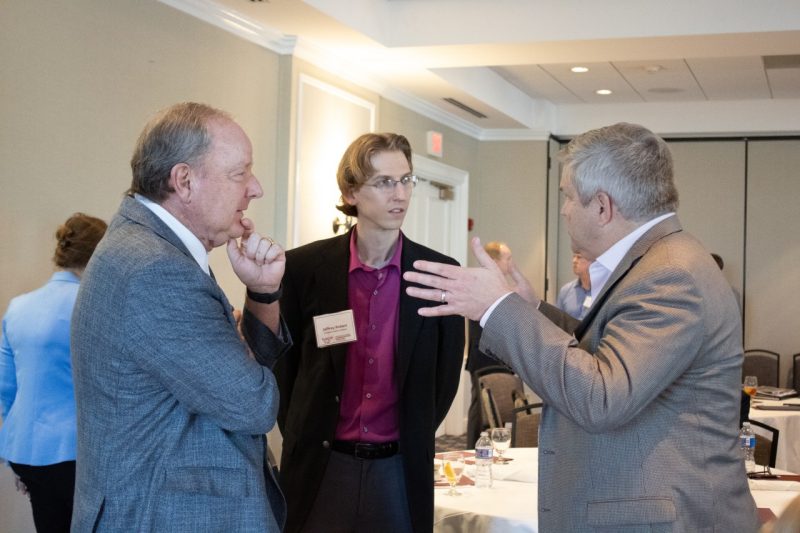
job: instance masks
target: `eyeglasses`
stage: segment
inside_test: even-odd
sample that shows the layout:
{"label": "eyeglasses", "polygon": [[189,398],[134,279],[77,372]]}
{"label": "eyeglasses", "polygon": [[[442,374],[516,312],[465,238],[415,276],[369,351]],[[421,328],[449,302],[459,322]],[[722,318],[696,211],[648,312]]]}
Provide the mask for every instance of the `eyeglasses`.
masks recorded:
{"label": "eyeglasses", "polygon": [[418,179],[416,175],[407,175],[398,180],[395,180],[389,177],[381,177],[373,183],[365,183],[364,185],[370,186],[375,188],[382,193],[389,193],[394,190],[395,186],[399,184],[407,190],[416,186]]}

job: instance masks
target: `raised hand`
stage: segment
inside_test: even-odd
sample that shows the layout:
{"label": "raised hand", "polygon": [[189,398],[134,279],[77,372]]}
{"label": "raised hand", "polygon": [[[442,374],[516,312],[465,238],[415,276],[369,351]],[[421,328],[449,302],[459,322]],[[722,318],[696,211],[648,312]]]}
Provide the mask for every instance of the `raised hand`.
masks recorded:
{"label": "raised hand", "polygon": [[515,290],[507,284],[505,277],[494,261],[485,251],[480,243],[480,239],[476,237],[471,240],[472,251],[482,267],[468,268],[426,261],[415,261],[414,268],[422,272],[407,271],[403,274],[405,280],[431,288],[409,287],[405,290],[408,295],[442,304],[432,307],[421,308],[418,313],[423,316],[440,316],[458,314],[477,321],[495,301],[505,294]]}
{"label": "raised hand", "polygon": [[281,246],[269,237],[263,237],[255,231],[254,224],[250,219],[244,218],[241,223],[245,227],[245,231],[239,242],[235,239],[230,239],[227,244],[227,252],[234,271],[241,281],[252,291],[258,293],[271,293],[278,290],[285,270],[285,253]]}

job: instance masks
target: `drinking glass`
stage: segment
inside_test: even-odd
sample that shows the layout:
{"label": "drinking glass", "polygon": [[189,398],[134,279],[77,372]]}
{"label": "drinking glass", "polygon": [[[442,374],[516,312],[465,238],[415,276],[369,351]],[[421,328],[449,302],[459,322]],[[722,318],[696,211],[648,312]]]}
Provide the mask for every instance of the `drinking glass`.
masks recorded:
{"label": "drinking glass", "polygon": [[491,438],[494,449],[499,459],[500,464],[504,463],[504,459],[503,456],[506,450],[510,447],[511,431],[507,428],[493,428],[491,431]]}
{"label": "drinking glass", "polygon": [[746,376],[744,379],[743,389],[744,393],[752,397],[754,397],[757,391],[758,382],[756,376]]}
{"label": "drinking glass", "polygon": [[462,494],[455,489],[462,476],[464,468],[464,457],[463,452],[455,451],[457,452],[447,452],[442,455],[442,468],[450,487],[449,491],[445,494],[452,496],[459,496]]}

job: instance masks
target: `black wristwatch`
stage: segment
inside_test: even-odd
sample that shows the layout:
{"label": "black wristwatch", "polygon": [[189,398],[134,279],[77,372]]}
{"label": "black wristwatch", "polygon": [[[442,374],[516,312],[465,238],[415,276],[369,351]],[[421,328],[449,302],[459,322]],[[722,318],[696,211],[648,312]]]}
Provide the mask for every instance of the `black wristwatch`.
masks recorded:
{"label": "black wristwatch", "polygon": [[268,304],[274,303],[275,301],[279,300],[282,295],[282,284],[275,292],[269,293],[256,293],[248,289],[246,293],[249,299],[259,303]]}

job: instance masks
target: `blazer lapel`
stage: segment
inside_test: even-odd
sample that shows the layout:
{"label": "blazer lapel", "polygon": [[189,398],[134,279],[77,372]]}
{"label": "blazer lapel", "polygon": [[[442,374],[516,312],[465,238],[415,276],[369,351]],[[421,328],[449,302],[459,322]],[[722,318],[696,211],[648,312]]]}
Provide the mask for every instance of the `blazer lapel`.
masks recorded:
{"label": "blazer lapel", "polygon": [[131,196],[127,196],[123,201],[119,214],[135,223],[146,227],[174,246],[194,261],[190,253],[178,236],[157,216],[145,206]]}
{"label": "blazer lapel", "polygon": [[586,332],[602,306],[614,288],[625,276],[655,242],[672,233],[683,230],[676,214],[675,215],[662,221],[651,228],[635,242],[611,275],[585,317],[575,330],[574,335],[579,342]]}
{"label": "blazer lapel", "polygon": [[[313,274],[316,281],[315,286],[319,289],[318,296],[320,314],[324,314],[342,311],[349,308],[348,294],[349,264],[350,257],[349,246],[352,231],[334,240],[332,245],[323,254],[323,260]],[[339,344],[325,348],[330,355],[338,390],[342,391],[348,344]]]}

